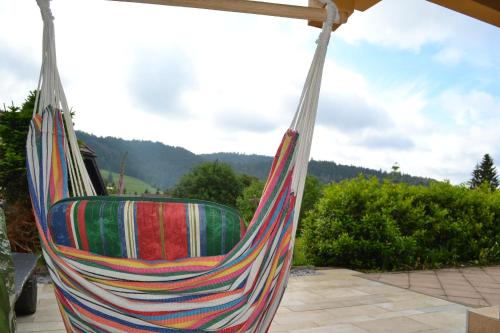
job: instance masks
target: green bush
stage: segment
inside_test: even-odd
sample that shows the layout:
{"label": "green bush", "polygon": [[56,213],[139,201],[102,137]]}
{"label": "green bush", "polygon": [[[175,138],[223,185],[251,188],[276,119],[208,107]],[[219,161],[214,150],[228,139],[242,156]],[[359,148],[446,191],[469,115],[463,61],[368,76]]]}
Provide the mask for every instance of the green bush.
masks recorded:
{"label": "green bush", "polygon": [[258,206],[262,194],[264,183],[258,180],[252,180],[243,190],[241,195],[237,199],[236,205],[238,210],[240,211],[245,222],[248,225],[252,219]]}
{"label": "green bush", "polygon": [[367,179],[361,177],[331,184],[325,188],[323,196],[305,219],[303,235],[308,260],[318,266],[339,266],[361,269],[391,270],[448,266],[466,263],[474,263],[483,264],[500,262],[500,193],[491,191],[484,187],[476,190],[471,190],[463,186],[454,186],[446,182],[433,182],[428,186],[413,186],[402,183],[380,182],[375,178]]}
{"label": "green bush", "polygon": [[310,264],[306,256],[305,249],[304,240],[300,237],[296,237],[293,252],[293,258],[292,265],[295,266],[309,266]]}
{"label": "green bush", "polygon": [[205,162],[193,167],[193,169],[182,177],[177,185],[172,189],[171,193],[174,197],[195,199],[211,201],[232,207],[236,207],[237,198],[242,194],[244,184],[229,164],[216,161],[214,162]]}
{"label": "green bush", "polygon": [[301,205],[297,229],[297,234],[298,238],[302,234],[303,224],[302,222],[309,211],[311,211],[315,205],[322,195],[323,186],[317,177],[311,175],[307,175],[304,186],[304,190]]}

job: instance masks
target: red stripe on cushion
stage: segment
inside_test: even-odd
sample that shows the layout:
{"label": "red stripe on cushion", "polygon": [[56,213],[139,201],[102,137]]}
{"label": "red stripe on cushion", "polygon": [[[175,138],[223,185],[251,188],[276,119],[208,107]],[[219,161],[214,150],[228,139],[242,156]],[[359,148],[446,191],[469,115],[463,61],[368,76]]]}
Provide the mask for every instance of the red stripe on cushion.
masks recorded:
{"label": "red stripe on cushion", "polygon": [[166,225],[164,229],[165,231],[165,243],[167,260],[174,260],[188,257],[187,223],[186,220],[186,205],[179,203],[165,203],[164,218]]}
{"label": "red stripe on cushion", "polygon": [[78,218],[78,224],[80,239],[80,249],[82,249],[88,251],[89,247],[87,235],[85,219],[85,212],[88,201],[83,201],[78,205],[77,210]]}
{"label": "red stripe on cushion", "polygon": [[65,215],[66,221],[67,231],[69,238],[71,242],[71,246],[74,247],[75,247],[75,241],[72,228],[71,217],[71,206],[73,206],[73,204],[70,204],[66,209]]}
{"label": "red stripe on cushion", "polygon": [[147,202],[141,202],[136,204],[136,220],[138,232],[137,239],[138,237],[139,253],[140,259],[149,260],[157,260],[162,259],[161,243],[160,232],[158,226],[158,214],[155,203]]}

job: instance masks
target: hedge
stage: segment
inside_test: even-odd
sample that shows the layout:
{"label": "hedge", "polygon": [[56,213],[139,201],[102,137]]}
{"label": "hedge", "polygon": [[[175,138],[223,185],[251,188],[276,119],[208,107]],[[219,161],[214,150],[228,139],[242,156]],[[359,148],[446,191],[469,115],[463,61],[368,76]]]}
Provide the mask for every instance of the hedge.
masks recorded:
{"label": "hedge", "polygon": [[392,270],[430,268],[468,264],[495,264],[500,262],[500,191],[491,192],[486,186],[472,191],[464,186],[454,186],[447,182],[432,182],[427,186],[415,186],[402,183],[381,182],[375,178],[367,179],[361,176],[355,179],[330,184],[324,190],[324,195],[305,218],[303,235],[306,255],[310,262],[318,266],[338,266],[369,270]]}

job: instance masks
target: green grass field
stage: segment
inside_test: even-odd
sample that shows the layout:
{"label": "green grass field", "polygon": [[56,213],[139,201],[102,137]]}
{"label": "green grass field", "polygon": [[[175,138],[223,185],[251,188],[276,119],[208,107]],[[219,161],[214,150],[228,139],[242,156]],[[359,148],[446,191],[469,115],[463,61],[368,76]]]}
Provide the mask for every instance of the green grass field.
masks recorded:
{"label": "green grass field", "polygon": [[[143,194],[147,190],[149,193],[154,194],[156,193],[157,189],[145,182],[137,178],[125,175],[124,177],[125,185],[125,194]],[[119,174],[114,172],[103,169],[100,170],[102,176],[105,183],[108,183],[109,177],[110,173],[116,188],[118,185]]]}

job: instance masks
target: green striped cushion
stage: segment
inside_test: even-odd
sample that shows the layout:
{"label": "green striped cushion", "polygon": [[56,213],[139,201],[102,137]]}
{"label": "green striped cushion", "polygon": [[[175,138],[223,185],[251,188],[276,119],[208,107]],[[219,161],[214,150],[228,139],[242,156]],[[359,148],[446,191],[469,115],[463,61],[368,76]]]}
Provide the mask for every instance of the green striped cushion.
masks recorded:
{"label": "green striped cushion", "polygon": [[158,260],[163,259],[172,260],[189,257],[210,256],[226,254],[240,239],[245,230],[242,218],[237,211],[228,207],[205,201],[164,198],[85,197],[61,200],[51,207],[48,216],[48,224],[53,239],[56,244],[72,247],[111,257],[134,258],[149,260]]}

